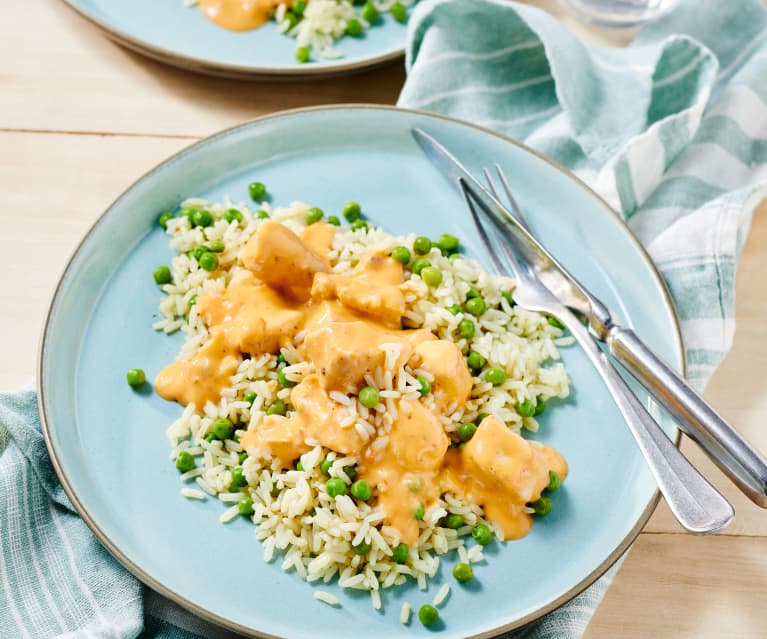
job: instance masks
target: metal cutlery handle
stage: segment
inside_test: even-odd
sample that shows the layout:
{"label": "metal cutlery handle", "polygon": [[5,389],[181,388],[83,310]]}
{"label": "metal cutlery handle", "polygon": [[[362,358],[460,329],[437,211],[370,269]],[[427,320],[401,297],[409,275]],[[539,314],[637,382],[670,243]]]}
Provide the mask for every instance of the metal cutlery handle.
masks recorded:
{"label": "metal cutlery handle", "polygon": [[678,421],[683,430],[706,451],[718,466],[753,502],[762,507],[767,507],[767,461],[731,426],[679,375],[662,359],[631,329],[614,326],[607,337],[610,352],[639,382],[643,384]]}
{"label": "metal cutlery handle", "polygon": [[558,318],[564,323],[581,346],[606,384],[631,431],[661,491],[674,515],[683,527],[692,532],[701,534],[716,532],[729,524],[733,519],[734,511],[728,502],[689,462],[650,415],[605,355],[596,344],[586,328],[569,312]]}

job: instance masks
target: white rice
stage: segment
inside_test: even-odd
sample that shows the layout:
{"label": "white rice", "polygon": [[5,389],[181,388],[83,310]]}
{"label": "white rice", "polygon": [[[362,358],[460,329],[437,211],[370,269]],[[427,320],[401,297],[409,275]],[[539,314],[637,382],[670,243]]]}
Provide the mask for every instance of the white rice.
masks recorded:
{"label": "white rice", "polygon": [[411,612],[411,605],[407,602],[403,602],[400,613],[400,622],[405,625],[409,624],[410,620]]}
{"label": "white rice", "polygon": [[439,607],[446,599],[450,593],[450,584],[444,584],[437,593],[432,602],[433,607]]}
{"label": "white rice", "polygon": [[[238,426],[237,436],[263,420],[267,407],[278,398],[289,399],[290,389],[278,388],[276,356],[267,354],[242,360],[220,400],[198,412],[190,405],[167,430],[173,460],[183,449],[196,458],[197,467],[180,477],[197,485],[181,490],[184,497],[204,500],[208,494],[229,505],[218,517],[223,524],[240,516],[237,501],[247,494],[252,500],[256,538],[262,542],[264,562],[279,559],[282,567],[308,581],[327,583],[337,578],[338,586],[369,591],[373,608],[382,607],[381,590],[414,580],[422,591],[439,569],[439,556],[456,549],[460,561],[475,563],[484,561],[482,546],[465,547],[463,538],[480,522],[498,534],[498,528],[485,520],[481,508],[447,493],[428,508],[406,565],[392,560],[392,550],[400,541],[399,533],[383,522],[384,515],[378,507],[343,496],[329,498],[324,488],[327,477],[319,468],[323,458],[332,461],[328,474],[351,484],[346,469],[359,463],[358,457],[346,457],[308,441],[312,449],[300,458],[304,471],[286,470],[252,449],[241,467],[248,485],[240,491],[230,490],[233,469],[239,466],[239,443],[204,440],[215,419],[225,416]],[[407,299],[407,326],[426,328],[441,338],[453,340],[465,351],[474,350],[507,372],[507,381],[496,388],[476,377],[471,398],[464,408],[453,407],[441,420],[448,434],[485,412],[495,415],[515,431],[538,429],[535,418],[521,418],[515,407],[525,399],[567,397],[570,382],[559,360],[557,341],[563,340],[561,331],[549,325],[542,315],[510,307],[500,293],[514,286],[510,280],[489,275],[472,259],[447,260],[435,248],[426,257],[444,274],[441,286],[430,289],[414,274],[400,286]],[[190,299],[223,289],[242,268],[236,261],[240,250],[262,222],[245,204],[216,203],[185,201],[182,206],[204,206],[213,214],[214,223],[205,229],[191,228],[186,217],[173,218],[166,228],[173,248],[180,253],[172,261],[173,282],[162,287],[166,295],[159,304],[163,319],[156,325],[163,331],[183,330],[186,339],[179,358],[191,357],[208,338],[208,331]],[[380,389],[381,401],[373,411],[362,406],[356,398],[334,391],[329,396],[346,412],[341,425],[354,429],[375,447],[386,447],[388,433],[396,416],[396,401],[433,401],[433,397],[420,399],[418,375],[434,380],[428,371],[395,366],[400,345],[382,344],[387,365],[371,374],[369,382]],[[412,246],[415,235],[396,237],[372,226],[368,232],[339,228],[329,258],[335,273],[350,273],[362,255],[372,251],[388,252],[396,245]],[[490,309],[476,321],[476,335],[468,342],[457,337],[457,327],[464,314],[453,315],[445,309],[463,300],[472,285],[480,291]],[[224,242],[225,250],[219,254],[219,269],[209,274],[185,254],[197,245],[218,240]],[[260,207],[294,231],[303,227],[308,205],[300,203],[274,210],[265,202]],[[315,371],[293,346],[281,349],[288,363],[284,374],[296,382]],[[439,525],[449,513],[462,515],[465,525],[457,531]],[[242,222],[227,223],[221,215],[234,206],[243,214]],[[367,556],[356,555],[351,547],[364,541],[372,546]],[[316,599],[337,606],[337,597],[315,590]],[[450,595],[447,584],[434,597],[435,606]],[[410,606],[404,603],[400,619],[410,620]],[[250,392],[258,394],[252,405],[243,398]]]}
{"label": "white rice", "polygon": [[324,591],[318,590],[314,590],[314,598],[331,606],[338,606],[339,602],[338,598],[331,594]]}

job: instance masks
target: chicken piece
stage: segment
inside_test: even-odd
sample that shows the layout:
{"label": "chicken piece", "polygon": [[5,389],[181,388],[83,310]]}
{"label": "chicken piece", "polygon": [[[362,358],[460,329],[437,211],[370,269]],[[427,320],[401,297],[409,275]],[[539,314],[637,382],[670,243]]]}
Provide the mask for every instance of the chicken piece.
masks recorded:
{"label": "chicken piece", "polygon": [[312,448],[305,443],[305,437],[302,420],[296,416],[288,418],[280,416],[267,416],[260,424],[252,426],[240,439],[240,448],[244,451],[254,449],[278,459],[282,468],[292,468],[296,459]]}
{"label": "chicken piece", "polygon": [[332,248],[335,237],[336,228],[332,225],[321,221],[312,224],[302,229],[299,233],[299,237],[304,244],[317,256],[322,260],[329,269],[330,263],[328,258],[328,254]]}
{"label": "chicken piece", "polygon": [[402,541],[412,545],[418,539],[419,527],[414,515],[420,506],[427,507],[439,497],[438,471],[448,448],[449,442],[442,425],[433,413],[418,401],[404,401],[399,403],[397,416],[390,431],[388,445],[382,449],[369,448],[360,468],[360,475],[377,487],[378,503],[385,514],[387,523],[399,532]]}
{"label": "chicken piece", "polygon": [[250,273],[243,273],[231,282],[223,292],[205,295],[198,300],[198,312],[211,330],[217,329],[222,331],[230,345],[245,353],[253,355],[277,351],[284,342],[292,339],[302,326],[304,314],[299,310],[295,309],[273,289],[260,282]]}
{"label": "chicken piece", "polygon": [[[364,376],[372,373],[378,368],[383,368],[385,364],[385,352],[379,347],[382,343],[398,341],[393,331],[387,331],[365,321],[332,322],[308,334],[305,339],[304,345],[308,358],[313,361],[317,370],[321,386],[327,390],[337,390],[348,394],[356,393],[360,387],[365,385]],[[406,361],[412,352],[412,346],[403,341],[401,360]]]}
{"label": "chicken piece", "polygon": [[399,329],[401,325],[401,319],[405,309],[404,296],[399,287],[403,280],[403,265],[390,257],[375,254],[364,257],[349,275],[333,274],[316,276],[311,292],[312,298],[316,301],[338,299],[347,307],[378,321],[390,328]]}
{"label": "chicken piece", "polygon": [[269,220],[264,222],[257,232],[246,244],[241,251],[239,258],[242,264],[260,279],[279,292],[297,301],[306,301],[309,297],[315,273],[326,272],[330,269],[325,261],[311,250],[307,246],[295,233],[277,221]]}
{"label": "chicken piece", "polygon": [[493,416],[488,416],[480,424],[474,435],[464,446],[462,454],[467,470],[486,485],[493,486],[495,490],[506,493],[511,501],[522,504],[534,501],[539,498],[542,491],[548,485],[550,464],[549,460],[531,443],[509,429],[499,420]]}
{"label": "chicken piece", "polygon": [[463,356],[457,345],[452,342],[444,340],[423,341],[415,346],[415,351],[409,362],[412,367],[424,369],[434,376],[432,387],[436,404],[441,410],[454,402],[461,408],[465,405],[470,396],[473,384],[473,379]]}
{"label": "chicken piece", "polygon": [[344,406],[333,401],[321,386],[317,375],[309,375],[301,383],[294,387],[291,393],[291,402],[302,421],[305,435],[318,441],[322,446],[345,455],[358,455],[366,442],[355,429],[353,421],[345,426],[341,426],[341,420],[349,414]]}

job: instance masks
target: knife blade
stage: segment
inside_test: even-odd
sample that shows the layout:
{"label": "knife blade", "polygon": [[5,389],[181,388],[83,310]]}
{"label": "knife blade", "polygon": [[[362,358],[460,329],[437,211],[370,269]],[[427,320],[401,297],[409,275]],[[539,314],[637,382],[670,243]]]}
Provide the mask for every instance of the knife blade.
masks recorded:
{"label": "knife blade", "polygon": [[498,201],[439,141],[421,129],[413,128],[413,137],[432,164],[460,191],[460,179],[478,200],[486,202],[488,213],[507,221],[508,237],[514,249],[550,291],[564,301],[567,306],[585,320],[594,336],[607,345],[609,354],[629,371],[670,413],[678,422],[683,431],[697,443],[738,488],[760,507],[767,508],[767,460],[757,451],[698,394],[675,370],[650,348],[635,331],[616,322],[608,307],[592,294],[555,259],[503,204]]}

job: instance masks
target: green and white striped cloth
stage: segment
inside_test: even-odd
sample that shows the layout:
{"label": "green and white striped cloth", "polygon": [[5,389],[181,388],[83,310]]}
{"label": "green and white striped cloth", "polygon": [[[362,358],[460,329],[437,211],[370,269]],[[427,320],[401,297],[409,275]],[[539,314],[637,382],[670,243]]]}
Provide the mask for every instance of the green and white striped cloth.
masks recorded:
{"label": "green and white striped cloth", "polygon": [[[501,0],[425,0],[412,15],[407,61],[409,75],[399,103],[447,113],[496,129],[528,143],[574,170],[620,211],[647,246],[669,284],[680,312],[692,380],[702,387],[730,345],[734,329],[733,300],[735,267],[754,207],[762,197],[767,176],[767,13],[757,0],[688,0],[666,19],[643,30],[627,50],[586,47],[542,11]],[[73,510],[56,479],[41,436],[34,392],[0,394],[0,637],[31,639],[64,638],[231,639],[234,635],[202,621],[140,585],[99,544]],[[609,584],[609,575],[559,610],[514,636],[528,639],[580,637]]]}

